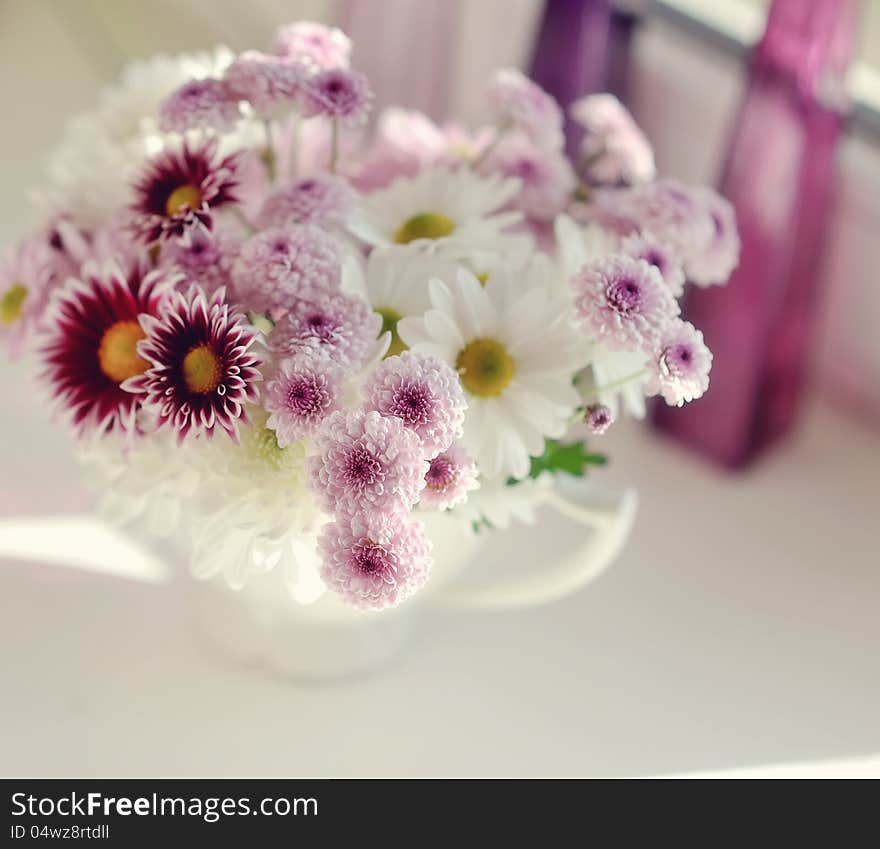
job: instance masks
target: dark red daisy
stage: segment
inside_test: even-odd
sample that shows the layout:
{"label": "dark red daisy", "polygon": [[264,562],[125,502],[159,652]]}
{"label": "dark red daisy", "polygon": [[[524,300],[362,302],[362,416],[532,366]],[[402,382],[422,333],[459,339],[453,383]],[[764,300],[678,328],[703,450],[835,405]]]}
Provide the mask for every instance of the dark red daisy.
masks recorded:
{"label": "dark red daisy", "polygon": [[52,300],[47,318],[48,335],[41,351],[44,363],[44,376],[50,383],[59,405],[69,412],[75,427],[80,434],[92,428],[100,432],[116,428],[134,430],[141,399],[120,388],[122,383],[147,369],[150,364],[138,354],[137,344],[145,335],[138,318],[157,314],[162,300],[170,294],[180,275],[163,271],[144,272],[138,267],[125,272],[117,263],[101,268],[94,264],[86,264],[80,279],[70,279]]}
{"label": "dark red daisy", "polygon": [[136,199],[131,208],[134,213],[133,230],[148,245],[160,240],[180,237],[197,223],[211,229],[213,210],[238,201],[235,191],[238,185],[236,174],[239,158],[237,153],[223,158],[218,155],[216,139],[211,139],[196,148],[191,148],[185,143],[178,149],[167,149],[151,160],[134,186]]}
{"label": "dark red daisy", "polygon": [[208,299],[202,289],[193,285],[186,293],[176,292],[169,297],[158,317],[142,317],[146,337],[138,346],[139,355],[149,361],[150,368],[123,384],[128,391],[139,394],[157,412],[159,426],[172,426],[181,440],[191,431],[212,436],[216,425],[222,428],[234,439],[238,439],[238,421],[248,422],[244,404],[257,401],[260,358],[249,350],[259,334],[225,303],[225,292],[221,288]]}

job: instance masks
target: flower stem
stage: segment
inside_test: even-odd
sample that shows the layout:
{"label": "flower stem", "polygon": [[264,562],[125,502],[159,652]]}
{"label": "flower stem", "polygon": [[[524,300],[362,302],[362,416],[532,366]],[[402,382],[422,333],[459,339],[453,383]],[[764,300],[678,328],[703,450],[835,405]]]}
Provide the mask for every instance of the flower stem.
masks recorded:
{"label": "flower stem", "polygon": [[267,169],[270,182],[274,182],[276,177],[276,161],[275,152],[273,144],[273,137],[271,121],[268,119],[264,119],[264,124],[266,141],[265,158],[265,162]]}
{"label": "flower stem", "polygon": [[247,218],[242,210],[237,206],[230,206],[233,213],[239,220],[249,235],[255,233],[255,227]]}
{"label": "flower stem", "polygon": [[329,169],[330,173],[336,173],[339,155],[339,120],[334,118],[331,123],[331,147]]}
{"label": "flower stem", "polygon": [[636,380],[640,379],[648,374],[648,368],[643,368],[620,379],[599,387],[594,388],[586,400],[590,400],[596,398],[601,394],[611,391],[617,390]]}
{"label": "flower stem", "polygon": [[302,118],[298,110],[293,116],[291,126],[291,141],[289,153],[289,172],[292,178],[297,178],[299,168],[300,142],[302,123]]}
{"label": "flower stem", "polygon": [[475,170],[486,160],[509,130],[509,125],[503,125],[496,128],[494,136],[487,146],[483,150],[471,163],[471,168]]}

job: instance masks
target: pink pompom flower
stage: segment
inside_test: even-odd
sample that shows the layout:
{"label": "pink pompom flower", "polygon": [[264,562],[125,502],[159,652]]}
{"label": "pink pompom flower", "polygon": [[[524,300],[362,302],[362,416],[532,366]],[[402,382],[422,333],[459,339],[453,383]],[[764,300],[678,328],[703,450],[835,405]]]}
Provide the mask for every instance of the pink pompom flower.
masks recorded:
{"label": "pink pompom flower", "polygon": [[613,222],[612,226],[619,232],[650,232],[653,237],[669,247],[681,259],[687,279],[700,286],[724,284],[738,262],[740,245],[733,208],[728,201],[709,188],[689,186],[673,179],[664,178],[624,189],[597,191],[588,209],[604,223]]}
{"label": "pink pompom flower", "polygon": [[602,93],[587,96],[573,103],[569,109],[570,114],[586,131],[581,148],[581,156],[585,163],[584,177],[592,184],[605,185],[629,184],[653,179],[656,173],[652,147],[629,112],[614,95]]}
{"label": "pink pompom flower", "polygon": [[420,438],[425,457],[429,458],[445,450],[462,435],[462,428],[467,405],[458,375],[449,364],[432,356],[405,350],[399,355],[387,358],[372,372],[364,388],[364,394],[368,408],[376,410],[383,415],[397,417]]}
{"label": "pink pompom flower", "polygon": [[334,291],[338,288],[341,274],[341,258],[335,240],[317,226],[305,225],[296,227],[274,228],[253,235],[241,247],[231,272],[236,298],[250,310],[259,312],[290,308],[304,292],[317,290]]}
{"label": "pink pompom flower", "polygon": [[317,547],[322,560],[321,577],[330,590],[339,594],[344,601],[358,608],[377,611],[392,607],[410,597],[426,584],[432,563],[430,542],[421,523],[405,517],[378,512],[360,512],[342,517],[323,527]]}
{"label": "pink pompom flower", "polygon": [[313,70],[323,70],[348,66],[351,52],[351,40],[341,30],[312,22],[296,22],[280,27],[276,32],[272,46],[272,53],[301,64]]}
{"label": "pink pompom flower", "polygon": [[210,438],[219,427],[237,441],[239,421],[248,422],[244,404],[256,402],[261,360],[251,349],[259,334],[224,302],[225,293],[221,288],[208,299],[199,287],[193,285],[186,293],[174,292],[157,316],[141,315],[141,325],[147,337],[137,347],[138,355],[148,361],[149,368],[121,384],[124,389],[137,395],[158,414],[158,427],[171,426],[181,441],[189,433],[202,433]]}
{"label": "pink pompom flower", "polygon": [[703,334],[688,322],[679,320],[670,323],[662,335],[650,365],[650,374],[647,388],[649,394],[660,394],[669,405],[681,406],[702,396],[708,388],[713,355],[704,342]]}
{"label": "pink pompom flower", "polygon": [[538,146],[549,149],[560,149],[563,144],[563,114],[557,102],[541,88],[515,68],[499,69],[490,82],[488,90],[488,100],[501,127],[514,127],[520,130]]}
{"label": "pink pompom flower", "polygon": [[423,487],[427,466],[418,437],[398,419],[382,416],[376,411],[347,409],[331,413],[322,423],[313,438],[313,455],[308,458],[307,465],[312,491],[320,507],[328,513],[374,510],[380,512],[405,512],[416,502]]}
{"label": "pink pompom flower", "polygon": [[499,173],[506,177],[517,177],[521,183],[520,191],[510,204],[512,208],[519,209],[532,219],[543,221],[551,221],[566,207],[577,184],[577,178],[571,165],[561,150],[538,147],[525,136],[517,133],[503,136],[481,164],[480,171],[484,173]]}
{"label": "pink pompom flower", "polygon": [[460,446],[455,444],[432,459],[425,477],[426,484],[421,494],[419,502],[420,507],[439,510],[451,509],[467,500],[469,492],[479,488],[478,473],[475,463]]}
{"label": "pink pompom flower", "polygon": [[643,232],[631,234],[623,239],[620,247],[621,251],[629,256],[646,261],[658,270],[672,293],[676,297],[680,297],[683,293],[686,279],[683,267],[679,258],[672,248],[649,233]]}
{"label": "pink pompom flower", "polygon": [[258,51],[248,50],[239,55],[226,70],[224,81],[231,95],[239,100],[248,101],[262,118],[277,117],[285,111],[292,109],[299,97],[305,70],[301,65],[282,56],[264,54]]}
{"label": "pink pompom flower", "polygon": [[702,286],[725,284],[738,264],[741,246],[736,223],[735,211],[731,203],[725,198],[709,187],[697,187],[693,191],[702,211],[711,223],[710,234],[706,242],[696,246],[690,253],[688,259],[688,277],[696,284]]}
{"label": "pink pompom flower", "polygon": [[227,228],[215,228],[212,232],[202,227],[193,227],[183,239],[166,243],[163,247],[160,257],[161,267],[179,271],[183,276],[184,288],[188,288],[190,284],[197,283],[210,295],[221,287],[230,287],[232,266],[242,243],[242,237],[236,232]]}
{"label": "pink pompom flower", "polygon": [[344,224],[350,217],[354,209],[357,197],[355,190],[344,178],[331,174],[318,174],[292,180],[280,186],[268,195],[258,215],[257,223],[262,227],[266,228],[297,224],[316,224],[324,227]]}
{"label": "pink pompom flower", "polygon": [[587,407],[584,414],[584,422],[590,432],[594,435],[603,435],[610,427],[614,422],[614,415],[610,408],[602,404],[594,404]]}
{"label": "pink pompom flower", "polygon": [[322,115],[328,118],[339,120],[351,126],[358,126],[366,121],[373,96],[365,75],[357,71],[341,68],[336,68],[319,72],[304,83],[302,93],[303,114],[307,117]]}
{"label": "pink pompom flower", "polygon": [[647,353],[651,351],[666,324],[679,313],[679,307],[657,269],[642,260],[620,254],[601,258],[583,266],[571,281],[577,315],[584,329],[612,350],[643,350]]}
{"label": "pink pompom flower", "polygon": [[275,353],[283,357],[318,348],[334,361],[340,369],[351,371],[359,369],[374,351],[382,324],[382,317],[373,311],[364,299],[320,290],[315,290],[295,299],[276,325],[270,337],[270,345]]}
{"label": "pink pompom flower", "polygon": [[282,448],[313,432],[324,418],[338,407],[337,402],[341,392],[341,376],[338,369],[330,359],[317,350],[283,361],[265,387],[263,404],[269,415],[266,426],[275,431],[278,444]]}
{"label": "pink pompom flower", "polygon": [[189,130],[207,128],[222,132],[231,130],[240,117],[239,103],[224,80],[207,78],[190,80],[173,92],[159,105],[159,127],[164,132],[174,132],[182,134]]}

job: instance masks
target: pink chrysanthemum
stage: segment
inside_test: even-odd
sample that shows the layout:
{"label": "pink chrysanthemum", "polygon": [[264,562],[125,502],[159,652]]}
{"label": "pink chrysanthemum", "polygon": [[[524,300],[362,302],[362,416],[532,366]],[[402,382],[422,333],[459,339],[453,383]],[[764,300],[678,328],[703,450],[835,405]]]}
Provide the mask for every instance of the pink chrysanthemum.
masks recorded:
{"label": "pink chrysanthemum", "polygon": [[332,361],[318,351],[284,360],[275,374],[267,384],[264,394],[264,407],[270,414],[266,426],[275,431],[278,445],[284,447],[314,431],[326,416],[337,408],[337,403],[341,390],[341,381],[338,369]]}
{"label": "pink chrysanthemum", "polygon": [[317,290],[295,300],[275,327],[270,337],[271,348],[280,356],[291,356],[308,349],[319,348],[341,368],[350,371],[358,369],[375,350],[377,338],[381,330],[382,318],[361,298]]}
{"label": "pink chrysanthemum", "polygon": [[341,225],[347,221],[354,209],[357,196],[353,188],[344,178],[330,174],[319,174],[290,181],[276,189],[266,198],[258,216],[257,223],[264,228],[306,223],[324,226]]}
{"label": "pink chrysanthemum", "polygon": [[0,260],[0,340],[4,343],[12,357],[17,357],[24,351],[38,329],[47,305],[51,289],[57,278],[51,250],[43,240],[33,239],[22,242],[15,249],[10,249]]}
{"label": "pink chrysanthemum", "polygon": [[610,427],[614,422],[614,415],[610,408],[601,404],[594,404],[587,407],[584,414],[584,422],[590,432],[594,435],[603,435]]}
{"label": "pink chrysanthemum", "polygon": [[182,134],[189,130],[207,128],[223,132],[231,130],[240,117],[239,102],[229,89],[228,84],[223,80],[207,78],[191,80],[177,89],[159,105],[159,126],[162,131]]}
{"label": "pink chrysanthemum", "polygon": [[358,126],[366,121],[373,96],[365,74],[350,69],[337,68],[319,72],[304,83],[302,91],[303,112],[306,117],[322,115],[328,118],[339,120],[351,126]]}
{"label": "pink chrysanthemum", "polygon": [[312,224],[295,227],[269,229],[253,236],[245,242],[232,269],[236,297],[251,310],[262,312],[277,308],[289,309],[303,292],[318,290],[335,291],[339,285],[341,273],[341,259],[336,243],[330,235]]}
{"label": "pink chrysanthemum", "polygon": [[479,488],[478,474],[475,462],[456,444],[432,459],[425,477],[426,484],[420,496],[419,505],[429,509],[443,510],[450,509],[466,501],[469,492]]}
{"label": "pink chrysanthemum", "polygon": [[381,416],[378,412],[348,409],[333,412],[324,420],[314,436],[313,447],[314,454],[307,461],[312,491],[320,507],[328,513],[345,512],[351,513],[361,509],[390,512],[408,509],[416,502],[424,485],[424,477],[427,467],[419,439],[399,419]]}
{"label": "pink chrysanthemum", "polygon": [[139,319],[157,315],[164,299],[168,298],[177,279],[175,275],[160,270],[144,274],[137,267],[126,273],[117,265],[98,266],[90,263],[82,269],[82,279],[70,279],[52,300],[47,315],[47,337],[42,352],[45,367],[43,375],[51,385],[60,407],[68,411],[78,434],[93,428],[99,432],[112,429],[134,430],[142,399],[125,391],[122,385],[128,380],[142,374],[150,365],[139,352],[138,344],[145,336]]}
{"label": "pink chrysanthemum", "polygon": [[678,305],[657,269],[645,262],[625,255],[612,255],[584,265],[571,281],[577,314],[584,328],[601,341],[611,350],[643,350],[650,353],[665,325],[680,312]]}
{"label": "pink chrysanthemum", "polygon": [[737,264],[740,244],[732,205],[711,189],[689,186],[673,179],[666,178],[621,190],[596,192],[590,205],[604,222],[612,222],[618,232],[646,231],[665,244],[680,258],[688,281],[703,286],[724,283]]}
{"label": "pink chrysanthemum", "polygon": [[621,251],[627,255],[647,262],[658,270],[672,293],[676,297],[680,297],[683,293],[686,280],[684,270],[680,260],[672,248],[648,232],[632,233],[621,241]]}
{"label": "pink chrysanthemum", "polygon": [[655,173],[653,152],[650,144],[628,111],[613,94],[602,93],[587,96],[573,103],[569,108],[570,115],[587,131],[581,146],[581,156],[585,166],[583,174],[584,178],[593,185],[609,185],[626,184],[654,179]]}
{"label": "pink chrysanthemum", "polygon": [[216,139],[211,139],[196,148],[184,142],[179,149],[167,149],[149,162],[144,172],[135,184],[136,201],[131,206],[134,214],[133,229],[140,239],[148,245],[162,239],[179,238],[198,223],[211,230],[214,210],[238,201],[235,191],[238,185],[236,174],[238,159],[237,153],[223,158],[218,155]]}
{"label": "pink chrysanthemum", "polygon": [[462,435],[462,426],[467,405],[458,375],[449,364],[432,356],[407,350],[399,355],[387,358],[373,371],[363,390],[367,407],[376,410],[383,415],[396,417],[417,435],[422,443],[425,458],[429,458],[445,450]]}
{"label": "pink chrysanthemum", "polygon": [[240,248],[242,240],[239,234],[229,229],[217,229],[209,231],[202,227],[193,227],[183,239],[166,243],[163,247],[160,260],[161,267],[172,268],[181,272],[183,276],[183,285],[186,289],[190,284],[197,283],[210,295],[221,287],[230,288],[232,266]]}
{"label": "pink chrysanthemum", "polygon": [[503,137],[481,164],[481,173],[499,173],[507,177],[517,177],[521,182],[521,189],[511,203],[511,207],[522,211],[531,218],[542,221],[551,221],[566,207],[577,184],[576,174],[561,150],[540,148],[521,134],[511,134]]}
{"label": "pink chrysanthemum", "polygon": [[680,406],[702,396],[708,388],[712,359],[712,353],[703,341],[703,334],[690,323],[679,320],[670,323],[663,333],[651,363],[651,369],[647,389],[649,394],[660,394],[669,405]]}
{"label": "pink chrysanthemum", "polygon": [[240,54],[225,71],[224,81],[234,98],[248,101],[260,116],[265,118],[276,117],[280,112],[292,108],[298,98],[304,74],[303,66],[282,56],[264,54],[250,49]]}
{"label": "pink chrysanthemum", "polygon": [[702,286],[725,284],[739,262],[740,241],[737,229],[735,211],[730,202],[709,187],[698,187],[693,190],[696,199],[704,213],[711,222],[710,236],[704,245],[697,245],[689,254],[687,267],[689,278],[696,284]]}
{"label": "pink chrysanthemum", "polygon": [[421,523],[405,518],[379,513],[359,513],[336,520],[325,526],[319,538],[318,549],[323,562],[321,576],[328,588],[337,593],[348,603],[362,609],[379,610],[394,606],[410,597],[424,585],[428,578],[432,563],[430,542]]}
{"label": "pink chrysanthemum", "polygon": [[488,91],[489,102],[496,115],[496,119],[502,127],[516,127],[540,147],[551,149],[561,149],[563,142],[563,114],[557,102],[547,93],[514,67],[497,71],[490,83]]}
{"label": "pink chrysanthemum", "polygon": [[277,31],[273,40],[272,50],[274,54],[304,65],[311,69],[320,70],[348,66],[351,52],[351,40],[341,30],[312,22],[297,22],[280,27]]}
{"label": "pink chrysanthemum", "polygon": [[174,428],[180,441],[189,433],[204,433],[210,438],[218,426],[238,440],[238,421],[248,422],[244,403],[257,401],[260,358],[249,350],[259,335],[224,303],[225,292],[220,289],[208,299],[200,288],[193,286],[186,293],[174,292],[164,305],[158,317],[147,315],[140,317],[146,338],[138,344],[138,352],[151,366],[141,374],[125,381],[123,388],[142,397],[158,413],[158,425]]}

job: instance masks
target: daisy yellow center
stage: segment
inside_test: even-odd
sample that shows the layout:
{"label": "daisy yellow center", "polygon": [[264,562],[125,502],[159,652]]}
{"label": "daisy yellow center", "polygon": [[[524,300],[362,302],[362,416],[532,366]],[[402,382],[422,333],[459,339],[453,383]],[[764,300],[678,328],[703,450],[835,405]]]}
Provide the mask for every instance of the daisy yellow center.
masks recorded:
{"label": "daisy yellow center", "polygon": [[206,344],[201,344],[191,349],[185,356],[182,363],[182,374],[185,385],[192,392],[198,394],[206,394],[214,391],[220,385],[222,374],[222,369],[220,360],[216,353]]}
{"label": "daisy yellow center", "polygon": [[103,334],[98,350],[98,359],[101,371],[117,384],[143,373],[151,364],[137,353],[137,343],[146,335],[136,320],[120,320],[109,327]]}
{"label": "daisy yellow center", "polygon": [[510,383],[515,373],[514,362],[504,345],[492,338],[480,338],[469,343],[458,355],[456,365],[464,388],[473,395],[480,397],[494,397],[500,395]]}
{"label": "daisy yellow center", "polygon": [[480,284],[485,287],[489,276],[489,272],[484,272],[475,275]]}
{"label": "daisy yellow center", "polygon": [[394,235],[394,241],[398,244],[407,244],[418,239],[439,239],[447,236],[455,230],[455,222],[443,214],[428,212],[422,212],[411,217],[402,224]]}
{"label": "daisy yellow center", "polygon": [[390,331],[391,335],[391,342],[386,357],[398,355],[409,347],[403,342],[398,334],[397,326],[402,317],[400,313],[390,308],[383,307],[375,310],[382,318],[382,324],[380,335]]}
{"label": "daisy yellow center", "polygon": [[27,287],[20,283],[13,283],[3,294],[2,299],[0,299],[0,321],[4,324],[11,324],[20,318],[23,310],[23,305],[28,293]]}
{"label": "daisy yellow center", "polygon": [[186,209],[197,209],[201,205],[202,197],[201,191],[198,187],[187,184],[178,187],[171,192],[166,201],[166,212],[170,217],[181,213]]}

